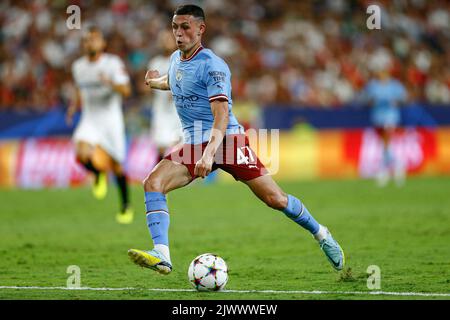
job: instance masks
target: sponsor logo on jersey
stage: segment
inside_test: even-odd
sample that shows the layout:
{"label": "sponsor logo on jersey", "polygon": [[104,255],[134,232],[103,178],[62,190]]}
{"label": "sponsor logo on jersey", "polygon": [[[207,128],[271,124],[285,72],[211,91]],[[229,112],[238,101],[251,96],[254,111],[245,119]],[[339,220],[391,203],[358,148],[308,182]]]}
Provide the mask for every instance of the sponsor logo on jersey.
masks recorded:
{"label": "sponsor logo on jersey", "polygon": [[178,70],[176,72],[176,79],[177,81],[181,81],[183,76],[182,71]]}
{"label": "sponsor logo on jersey", "polygon": [[226,75],[225,72],[219,71],[211,71],[207,73],[210,75],[208,76],[212,77],[215,82],[225,82]]}
{"label": "sponsor logo on jersey", "polygon": [[193,102],[194,102],[199,100],[199,97],[195,95],[188,96],[176,95],[174,93],[173,98],[176,106],[180,108],[190,108],[193,106]]}

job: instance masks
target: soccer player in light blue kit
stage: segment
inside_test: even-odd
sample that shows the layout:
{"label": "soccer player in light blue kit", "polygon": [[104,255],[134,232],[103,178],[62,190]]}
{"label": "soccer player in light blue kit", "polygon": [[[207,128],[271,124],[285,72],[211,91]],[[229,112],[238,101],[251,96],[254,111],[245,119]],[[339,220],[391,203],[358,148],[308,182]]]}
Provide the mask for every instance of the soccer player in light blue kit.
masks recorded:
{"label": "soccer player in light blue kit", "polygon": [[403,183],[405,172],[405,166],[401,159],[396,159],[390,147],[390,143],[401,120],[401,114],[399,106],[407,101],[407,92],[404,86],[397,80],[390,77],[389,71],[386,67],[376,71],[376,78],[369,81],[364,90],[365,97],[371,105],[371,121],[376,131],[382,140],[383,146],[383,154],[382,161],[376,176],[379,185],[384,186],[389,180],[392,175],[399,185]]}
{"label": "soccer player in light blue kit", "polygon": [[284,193],[267,172],[264,166],[251,149],[244,132],[232,112],[231,85],[231,73],[226,63],[210,50],[203,47],[201,43],[202,36],[206,29],[204,12],[200,7],[193,5],[182,5],[175,10],[172,22],[172,27],[178,50],[172,54],[168,73],[162,76],[157,71],[149,70],[146,76],[146,82],[152,89],[171,90],[185,136],[185,143],[181,149],[172,153],[159,162],[144,181],[146,213],[147,224],[155,247],[149,251],[130,249],[127,253],[133,262],[140,266],[152,269],[162,274],[167,274],[172,271],[168,235],[170,215],[165,195],[172,190],[185,186],[198,177],[205,178],[210,172],[220,168],[248,186],[256,196],[270,207],[283,212],[289,218],[310,232],[317,241],[331,264],[337,270],[342,270],[345,262],[343,251],[327,229],[315,220],[301,201],[294,196]]}

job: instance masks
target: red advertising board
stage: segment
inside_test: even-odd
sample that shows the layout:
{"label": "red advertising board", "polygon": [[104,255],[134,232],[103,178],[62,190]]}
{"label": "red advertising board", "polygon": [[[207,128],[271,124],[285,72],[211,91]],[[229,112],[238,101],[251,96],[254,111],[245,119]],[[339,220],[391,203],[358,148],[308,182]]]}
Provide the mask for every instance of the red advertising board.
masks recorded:
{"label": "red advertising board", "polygon": [[[381,139],[372,128],[363,130],[341,130],[301,132],[284,132],[279,135],[279,169],[274,178],[291,180],[317,178],[369,178],[375,175],[383,157],[383,151]],[[70,138],[40,138],[0,142],[0,186],[9,186],[25,188],[60,187],[75,186],[86,182],[89,175],[75,160],[74,146]],[[450,128],[440,128],[433,130],[420,129],[405,129],[397,134],[390,145],[393,154],[404,163],[409,175],[450,175]],[[157,149],[149,136],[135,137],[129,142],[125,168],[129,179],[140,184],[157,162]],[[268,161],[263,156],[262,161]]]}
{"label": "red advertising board", "polygon": [[[427,129],[406,129],[396,133],[389,146],[390,149],[396,159],[402,162],[409,173],[419,173],[424,170],[427,163],[434,162],[437,156],[436,136],[435,132]],[[371,128],[366,130],[353,130],[344,132],[344,153],[347,161],[356,165],[360,176],[363,177],[373,177],[377,171],[381,163],[383,155],[383,144],[378,134]]]}

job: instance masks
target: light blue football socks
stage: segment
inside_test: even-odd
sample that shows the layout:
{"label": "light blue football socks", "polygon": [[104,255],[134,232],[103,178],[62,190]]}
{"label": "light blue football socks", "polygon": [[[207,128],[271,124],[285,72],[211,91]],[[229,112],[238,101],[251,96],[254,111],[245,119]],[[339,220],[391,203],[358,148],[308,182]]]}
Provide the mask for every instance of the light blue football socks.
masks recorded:
{"label": "light blue football socks", "polygon": [[170,260],[170,255],[168,251],[169,242],[168,238],[168,234],[170,219],[166,198],[164,194],[159,192],[145,192],[146,219],[148,228],[154,244],[155,249],[159,250],[163,254],[165,255],[168,260]]}
{"label": "light blue football socks", "polygon": [[333,267],[338,271],[343,269],[345,262],[344,252],[339,245],[333,238],[327,228],[321,225],[314,219],[301,201],[292,195],[288,195],[288,203],[286,208],[282,211],[292,220],[310,232],[319,243],[320,247]]}
{"label": "light blue football socks", "polygon": [[288,195],[288,202],[287,206],[283,211],[286,215],[288,217],[295,222],[304,228],[308,230],[311,234],[316,235],[319,231],[320,225],[312,216],[307,209],[300,200],[295,197],[291,195]]}

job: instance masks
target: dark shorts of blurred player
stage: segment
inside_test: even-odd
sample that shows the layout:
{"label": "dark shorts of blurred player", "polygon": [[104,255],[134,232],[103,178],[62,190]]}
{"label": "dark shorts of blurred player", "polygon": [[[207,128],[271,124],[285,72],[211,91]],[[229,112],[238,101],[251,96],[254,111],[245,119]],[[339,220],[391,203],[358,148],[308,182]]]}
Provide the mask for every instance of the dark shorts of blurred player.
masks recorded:
{"label": "dark shorts of blurred player", "polygon": [[[213,171],[219,168],[232,175],[236,180],[247,181],[254,179],[267,174],[268,172],[255,153],[250,147],[248,137],[243,134],[227,135],[220,146],[215,155],[212,170]],[[194,173],[196,163],[202,156],[204,150],[209,142],[205,142],[201,144],[183,144],[182,147],[174,151],[165,157],[165,159],[182,164],[187,167],[193,180],[197,178]]]}
{"label": "dark shorts of blurred player", "polygon": [[378,136],[382,139],[383,143],[387,145],[395,135],[402,133],[402,129],[396,126],[375,126],[374,129]]}
{"label": "dark shorts of blurred player", "polygon": [[87,142],[83,141],[76,141],[76,159],[78,163],[84,166],[85,164],[90,163],[97,171],[102,172],[107,172],[111,171],[116,172],[121,171],[122,169],[121,165],[103,148],[99,145],[93,145]]}
{"label": "dark shorts of blurred player", "polygon": [[370,116],[372,124],[376,132],[382,140],[385,146],[387,146],[392,138],[395,134],[400,124],[401,120],[401,115],[400,111],[397,107],[385,106],[380,106],[372,108]]}

